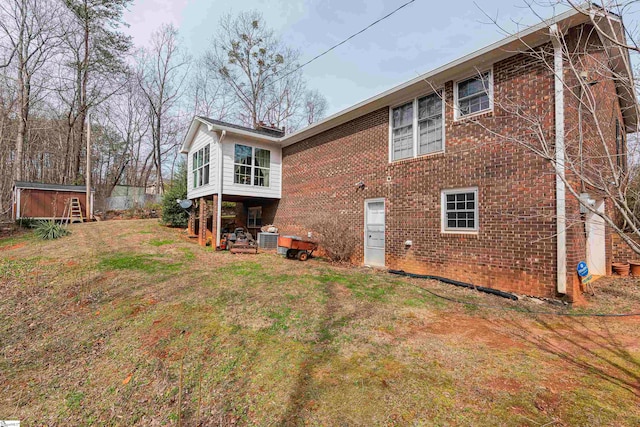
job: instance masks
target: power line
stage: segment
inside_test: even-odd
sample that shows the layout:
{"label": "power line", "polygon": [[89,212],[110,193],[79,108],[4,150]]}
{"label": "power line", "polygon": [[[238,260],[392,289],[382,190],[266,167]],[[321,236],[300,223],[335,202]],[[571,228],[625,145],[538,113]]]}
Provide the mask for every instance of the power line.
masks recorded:
{"label": "power line", "polygon": [[389,13],[373,22],[359,31],[355,33],[321,53],[284,75],[275,80],[268,85],[274,84],[281,80],[306,66],[330,52],[340,46],[384,20],[388,18],[400,10],[404,8],[416,0],[410,0]]}

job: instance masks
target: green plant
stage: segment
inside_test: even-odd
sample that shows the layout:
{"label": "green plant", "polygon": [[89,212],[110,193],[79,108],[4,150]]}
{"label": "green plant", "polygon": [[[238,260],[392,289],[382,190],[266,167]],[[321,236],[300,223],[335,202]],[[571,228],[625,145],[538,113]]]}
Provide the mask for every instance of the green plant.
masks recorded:
{"label": "green plant", "polygon": [[35,219],[30,217],[23,217],[16,220],[16,225],[17,225],[22,228],[35,228],[41,221]]}
{"label": "green plant", "polygon": [[41,221],[35,228],[35,232],[36,236],[42,239],[47,240],[51,240],[59,238],[71,234],[67,227],[52,220],[48,221]]}
{"label": "green plant", "polygon": [[177,200],[187,199],[187,172],[185,164],[181,164],[178,169],[176,176],[171,185],[165,193],[162,200],[162,223],[171,227],[179,227],[183,228],[187,226],[188,220],[188,214],[177,202]]}

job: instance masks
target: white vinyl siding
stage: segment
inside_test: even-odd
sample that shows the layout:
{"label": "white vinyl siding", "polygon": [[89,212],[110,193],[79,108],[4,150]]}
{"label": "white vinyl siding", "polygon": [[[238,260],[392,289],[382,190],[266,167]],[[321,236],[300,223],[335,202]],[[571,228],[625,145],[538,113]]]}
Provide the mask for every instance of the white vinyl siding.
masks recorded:
{"label": "white vinyl siding", "polygon": [[492,72],[488,71],[479,75],[457,82],[455,86],[456,110],[456,117],[461,118],[491,110],[493,106],[492,95]]}
{"label": "white vinyl siding", "polygon": [[478,188],[465,188],[463,189],[442,190],[441,194],[442,228],[444,232],[478,232]]}
{"label": "white vinyl siding", "polygon": [[[200,125],[194,136],[187,158],[188,177],[187,182],[188,193],[187,198],[192,199],[217,193],[217,185],[218,177],[217,173],[218,155],[218,146],[217,142],[218,138],[215,132],[209,131],[205,125]],[[204,168],[204,147],[209,145],[209,159],[208,168]],[[198,167],[198,162],[194,153],[203,152],[203,163]],[[198,177],[196,183],[200,184],[200,176],[202,176],[203,185],[194,185],[194,170],[199,170]]]}
{"label": "white vinyl siding", "polygon": [[[281,148],[275,145],[246,139],[236,135],[227,135],[222,144],[223,160],[223,194],[233,195],[272,198],[281,198]],[[250,158],[247,156],[240,159],[240,163],[236,163],[236,145],[241,145],[250,148],[252,153]],[[242,179],[236,177],[237,166],[242,166]],[[267,157],[265,151],[269,153]],[[237,178],[241,182],[236,182]]]}
{"label": "white vinyl siding", "polygon": [[418,98],[390,110],[390,157],[391,161],[406,159],[439,152],[444,150],[444,106],[440,91],[432,94]]}

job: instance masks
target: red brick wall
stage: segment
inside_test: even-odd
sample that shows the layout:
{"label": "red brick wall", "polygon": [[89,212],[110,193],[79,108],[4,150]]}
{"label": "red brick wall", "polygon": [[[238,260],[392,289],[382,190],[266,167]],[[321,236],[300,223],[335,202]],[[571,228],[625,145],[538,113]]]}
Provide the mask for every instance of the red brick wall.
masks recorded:
{"label": "red brick wall", "polygon": [[[508,144],[492,135],[484,126],[502,134],[526,136],[527,127],[498,107],[474,121],[453,122],[453,109],[448,105],[445,115],[447,152],[393,163],[388,162],[389,109],[384,108],[283,149],[283,193],[274,220],[284,233],[307,233],[311,219],[322,213],[338,217],[356,231],[358,243],[353,259],[355,263],[363,263],[364,199],[384,197],[386,201],[386,267],[437,275],[521,293],[554,296],[556,267],[555,230],[555,180],[549,165],[520,145]],[[553,77],[545,68],[526,55],[518,55],[494,65],[494,88],[496,100],[516,97],[527,100],[527,108],[542,117],[545,127],[551,132],[553,125]],[[479,231],[477,235],[441,234],[440,190],[473,186],[479,189]],[[445,84],[446,100],[451,103],[453,95],[453,81]],[[355,184],[361,180],[367,185],[364,190],[358,189]],[[405,248],[404,243],[408,238],[414,242],[411,248]],[[425,95],[431,91],[425,83]]]}
{"label": "red brick wall", "polygon": [[[632,261],[640,262],[640,255],[636,254],[622,239],[618,234],[612,233],[612,254],[611,258],[612,262],[620,263],[624,263]],[[640,238],[636,237],[632,235],[629,235],[634,241],[639,242]]]}
{"label": "red brick wall", "polygon": [[[612,181],[612,172],[609,161],[611,155],[615,165],[616,141],[616,118],[622,124],[622,118],[614,80],[608,65],[607,53],[590,25],[584,25],[570,29],[566,37],[570,52],[574,52],[565,64],[565,80],[567,84],[565,91],[565,140],[568,162],[567,177],[576,192],[587,192],[592,199],[605,200],[605,213],[617,219],[612,202],[598,187],[602,184]],[[585,215],[580,213],[579,202],[567,191],[567,255],[568,293],[575,298],[580,292],[580,282],[576,272],[577,263],[586,259],[586,250]],[[613,257],[612,230],[606,226],[605,231],[607,273],[611,274],[611,264]],[[587,71],[589,81],[596,83],[585,88],[578,83],[581,71]],[[580,176],[584,176],[595,183],[596,187],[580,180]],[[584,99],[581,109],[579,99]],[[592,104],[593,112],[589,111]]]}
{"label": "red brick wall", "polygon": [[[529,148],[496,135],[506,136],[541,147],[533,124],[517,117],[513,107],[517,103],[519,113],[538,120],[544,139],[552,145],[554,140],[554,85],[551,44],[535,49],[546,54],[546,64],[535,55],[519,54],[494,64],[494,110],[471,120],[453,121],[453,81],[444,86],[447,105],[445,114],[446,152],[412,159],[388,163],[389,109],[384,108],[283,149],[283,196],[275,211],[274,220],[283,233],[307,234],[318,215],[337,217],[354,231],[358,242],[352,261],[357,264],[363,263],[364,200],[374,198],[386,198],[386,266],[413,272],[433,274],[524,294],[556,296],[556,253],[555,174],[549,162],[532,153]],[[477,186],[479,194],[479,232],[475,234],[446,234],[441,232],[441,190]],[[574,266],[586,256],[584,217],[580,214],[578,201],[567,191],[567,244],[568,298],[578,299],[580,288]],[[598,119],[611,149],[615,150],[615,118],[620,116],[614,84],[596,70],[591,70],[601,82],[593,87]],[[576,156],[578,128],[577,107],[570,67],[566,67],[565,77],[569,86],[565,91],[567,157]],[[595,40],[585,44],[582,38],[590,31],[582,26],[566,36],[573,47],[581,43],[594,56],[582,58],[582,66],[593,68],[605,59]],[[594,158],[601,158],[593,126],[588,117],[583,119],[583,150]],[[612,259],[611,231],[607,229],[607,263]],[[570,169],[567,177],[576,185],[576,178]],[[364,191],[354,185],[360,180],[366,184]],[[410,249],[404,246],[406,239],[414,241]],[[424,94],[431,93],[430,86],[425,82]]]}

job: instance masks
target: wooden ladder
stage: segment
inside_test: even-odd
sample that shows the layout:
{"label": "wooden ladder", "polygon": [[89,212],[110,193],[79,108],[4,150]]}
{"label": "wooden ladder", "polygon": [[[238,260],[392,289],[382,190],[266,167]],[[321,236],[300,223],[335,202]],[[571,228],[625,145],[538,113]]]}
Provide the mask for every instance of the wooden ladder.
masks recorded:
{"label": "wooden ladder", "polygon": [[68,207],[67,212],[68,216],[66,216],[67,223],[84,222],[83,218],[82,211],[79,199],[76,197],[74,197],[69,199]]}

